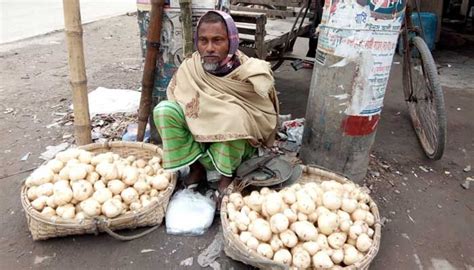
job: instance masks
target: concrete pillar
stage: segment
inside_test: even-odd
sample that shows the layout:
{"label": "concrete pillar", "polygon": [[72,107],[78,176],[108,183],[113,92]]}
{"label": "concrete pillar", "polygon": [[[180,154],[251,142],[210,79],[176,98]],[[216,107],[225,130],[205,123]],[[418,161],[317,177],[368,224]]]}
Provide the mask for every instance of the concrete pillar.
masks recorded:
{"label": "concrete pillar", "polygon": [[383,104],[384,95],[390,72],[391,65],[406,2],[398,0],[360,0],[344,1],[326,0],[320,30],[315,66],[312,77],[306,115],[305,128],[300,156],[305,164],[315,164],[346,175],[356,182],[360,182],[365,176],[369,160],[369,153],[375,138],[376,130]]}

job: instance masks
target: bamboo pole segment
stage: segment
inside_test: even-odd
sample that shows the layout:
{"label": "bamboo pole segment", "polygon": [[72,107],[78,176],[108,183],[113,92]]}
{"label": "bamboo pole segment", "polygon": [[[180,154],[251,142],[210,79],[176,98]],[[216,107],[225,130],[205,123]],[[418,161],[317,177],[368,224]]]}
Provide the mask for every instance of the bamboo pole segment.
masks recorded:
{"label": "bamboo pole segment", "polygon": [[63,0],[64,17],[66,38],[68,53],[68,59],[70,75],[70,82],[72,89],[72,94],[74,117],[74,132],[76,143],[80,145],[88,144],[92,142],[91,137],[91,127],[88,103],[87,82],[83,46],[83,33],[81,21],[80,8],[79,0]]}
{"label": "bamboo pole segment", "polygon": [[162,25],[164,0],[151,0],[151,6],[150,21],[147,36],[147,49],[143,74],[142,81],[142,89],[139,109],[138,122],[137,141],[143,141],[148,118],[151,112],[152,96],[157,56],[159,52]]}
{"label": "bamboo pole segment", "polygon": [[193,36],[192,32],[193,28],[192,23],[192,11],[191,7],[192,3],[192,0],[180,0],[179,2],[181,13],[181,17],[183,33],[184,46],[183,47],[183,54],[185,58],[190,58],[193,52]]}

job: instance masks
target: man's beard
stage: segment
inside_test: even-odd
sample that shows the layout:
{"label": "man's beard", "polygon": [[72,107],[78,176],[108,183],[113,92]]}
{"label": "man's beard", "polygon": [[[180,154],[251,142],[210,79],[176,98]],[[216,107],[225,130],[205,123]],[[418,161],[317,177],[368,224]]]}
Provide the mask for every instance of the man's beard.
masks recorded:
{"label": "man's beard", "polygon": [[211,72],[215,71],[219,67],[219,63],[209,63],[203,62],[202,64],[205,71]]}

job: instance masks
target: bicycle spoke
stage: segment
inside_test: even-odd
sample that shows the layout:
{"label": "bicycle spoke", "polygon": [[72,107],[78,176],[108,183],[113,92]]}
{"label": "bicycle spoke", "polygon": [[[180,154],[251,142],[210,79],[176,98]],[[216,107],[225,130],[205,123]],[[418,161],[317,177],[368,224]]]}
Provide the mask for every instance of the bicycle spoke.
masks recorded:
{"label": "bicycle spoke", "polygon": [[419,137],[428,152],[433,153],[435,150],[438,143],[438,122],[433,96],[431,83],[428,79],[421,59],[417,57],[412,57],[411,59],[412,65],[410,69],[411,73],[411,97],[409,101],[413,103],[417,121],[414,122],[414,126],[417,131]]}
{"label": "bicycle spoke", "polygon": [[437,136],[438,132],[437,118],[436,111],[434,111],[434,107],[429,88],[425,80],[418,80],[426,83],[422,84],[419,83],[415,93],[417,102],[416,110],[417,114],[420,119],[420,132],[424,138],[424,142],[428,144],[427,147],[433,152],[438,142]]}
{"label": "bicycle spoke", "polygon": [[436,125],[437,121],[436,117],[436,113],[431,109],[433,107],[427,102],[424,101],[421,103],[425,103],[419,108],[422,109],[421,115],[426,120],[422,122],[425,130],[425,135],[427,135],[427,140],[430,144],[431,148],[435,146],[437,142],[437,138],[436,133],[437,135],[438,126]]}

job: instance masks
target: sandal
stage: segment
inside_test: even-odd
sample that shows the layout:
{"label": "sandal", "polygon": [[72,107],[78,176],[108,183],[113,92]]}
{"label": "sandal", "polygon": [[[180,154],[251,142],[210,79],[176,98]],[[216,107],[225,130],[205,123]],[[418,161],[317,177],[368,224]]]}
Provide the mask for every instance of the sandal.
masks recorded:
{"label": "sandal", "polygon": [[199,184],[199,183],[190,184],[188,185],[184,184],[184,181],[183,184],[185,189],[189,189],[195,191],[196,191]]}

